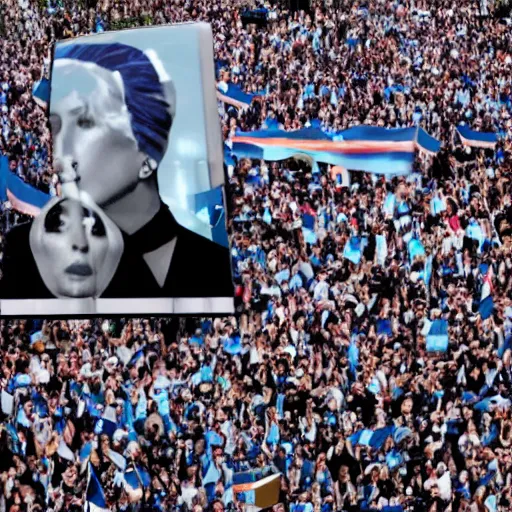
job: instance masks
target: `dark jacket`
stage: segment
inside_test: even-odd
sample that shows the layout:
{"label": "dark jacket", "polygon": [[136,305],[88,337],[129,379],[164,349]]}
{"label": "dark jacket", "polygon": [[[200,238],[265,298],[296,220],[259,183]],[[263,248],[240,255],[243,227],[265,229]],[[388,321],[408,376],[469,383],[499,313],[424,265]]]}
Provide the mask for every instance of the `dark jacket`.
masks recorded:
{"label": "dark jacket", "polygon": [[[174,219],[167,208],[163,207],[157,216],[132,237],[123,233],[125,249],[116,273],[102,296],[104,298],[156,298],[160,297],[185,298],[233,297],[234,291],[231,270],[231,259],[229,250],[179,225]],[[31,223],[26,223],[12,228],[6,236],[3,265],[3,277],[0,283],[0,297],[6,299],[43,299],[54,298],[42,281],[30,248],[29,239]],[[143,254],[159,247],[175,237],[177,238],[167,278],[161,289],[143,258]]]}

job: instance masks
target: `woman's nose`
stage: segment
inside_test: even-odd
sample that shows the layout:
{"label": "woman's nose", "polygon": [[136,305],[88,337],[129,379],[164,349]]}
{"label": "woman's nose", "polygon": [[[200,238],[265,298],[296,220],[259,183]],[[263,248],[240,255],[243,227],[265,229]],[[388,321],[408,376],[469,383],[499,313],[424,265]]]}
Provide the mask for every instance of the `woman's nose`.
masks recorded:
{"label": "woman's nose", "polygon": [[72,231],[72,250],[85,254],[89,252],[89,246],[87,238],[85,231],[82,226],[76,226]]}
{"label": "woman's nose", "polygon": [[82,245],[73,245],[73,247],[72,247],[74,251],[78,251],[84,253],[88,253],[89,249],[89,247],[87,243],[86,243]]}

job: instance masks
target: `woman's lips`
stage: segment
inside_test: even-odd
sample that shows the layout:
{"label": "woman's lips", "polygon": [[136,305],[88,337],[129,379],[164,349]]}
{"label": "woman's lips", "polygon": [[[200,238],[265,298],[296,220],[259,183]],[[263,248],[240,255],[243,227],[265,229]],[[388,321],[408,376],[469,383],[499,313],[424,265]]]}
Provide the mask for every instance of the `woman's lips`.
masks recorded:
{"label": "woman's lips", "polygon": [[93,270],[91,266],[87,264],[78,263],[74,263],[66,268],[65,272],[72,275],[82,277],[89,277],[93,275]]}

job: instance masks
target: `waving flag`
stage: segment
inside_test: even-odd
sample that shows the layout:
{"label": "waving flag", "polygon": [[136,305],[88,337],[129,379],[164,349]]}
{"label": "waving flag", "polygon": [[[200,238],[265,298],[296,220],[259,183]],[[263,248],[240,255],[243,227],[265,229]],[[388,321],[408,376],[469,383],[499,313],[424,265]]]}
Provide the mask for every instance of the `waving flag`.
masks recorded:
{"label": "waving flag", "polygon": [[411,238],[408,243],[407,247],[409,252],[410,262],[412,263],[418,258],[424,257],[426,253],[424,247],[420,240],[416,238]]}
{"label": "waving flag", "polygon": [[297,155],[306,155],[318,163],[324,163],[342,167],[349,170],[356,170],[385,175],[405,175],[411,173],[416,150],[434,154],[440,149],[440,143],[425,132],[419,128],[390,129],[367,126],[359,126],[337,133],[328,133],[317,127],[307,128],[295,131],[287,131],[275,129],[260,130],[252,132],[239,132],[232,139],[232,153],[239,158],[263,159],[270,161],[277,161],[297,157]]}
{"label": "waving flag", "polygon": [[224,164],[227,166],[236,167],[236,162],[231,153],[231,148],[224,143]]}
{"label": "waving flag", "polygon": [[480,301],[479,310],[482,319],[485,320],[489,318],[492,314],[494,310],[494,306],[492,294],[493,290],[492,277],[493,271],[492,266],[485,266],[483,274],[483,281]]}
{"label": "waving flag", "polygon": [[89,461],[92,451],[93,447],[91,442],[87,442],[81,449],[79,455],[79,459],[81,464],[81,468],[80,473],[83,473],[88,466]]}
{"label": "waving flag", "polygon": [[85,507],[84,508],[86,512],[107,512],[108,510],[104,491],[92,465],[89,462],[89,477],[87,486]]}
{"label": "waving flag", "polygon": [[116,412],[115,408],[111,406],[107,406],[104,411],[101,418],[97,421],[96,428],[98,431],[98,433],[105,434],[111,438],[113,435],[117,427],[117,421]]}
{"label": "waving flag", "polygon": [[447,320],[443,319],[437,319],[432,322],[428,335],[427,334],[426,347],[428,352],[446,352],[448,348],[449,339],[448,334],[448,324]]}
{"label": "waving flag", "polygon": [[489,149],[494,149],[498,141],[498,137],[496,133],[486,132],[480,132],[471,130],[468,126],[462,125],[457,126],[457,130],[461,139],[463,146],[467,146],[471,147]]}
{"label": "waving flag", "polygon": [[356,265],[360,263],[362,257],[364,246],[363,239],[360,237],[352,236],[347,242],[344,249],[343,254],[344,257]]}
{"label": "waving flag", "polygon": [[50,99],[50,82],[47,78],[43,78],[36,82],[33,87],[32,93],[34,101],[43,108],[46,108]]}
{"label": "waving flag", "polygon": [[217,88],[217,95],[218,99],[229,105],[239,108],[243,109],[249,107],[254,97],[258,96],[257,95],[245,93],[238,85],[231,83],[225,83],[221,82]]}
{"label": "waving flag", "polygon": [[151,481],[150,476],[146,470],[140,466],[136,466],[129,469],[125,474],[125,480],[128,485],[133,489],[137,489],[141,487],[146,488],[150,487]]}
{"label": "waving flag", "polygon": [[9,170],[8,158],[3,155],[0,159],[0,200],[4,202],[9,201],[14,209],[24,214],[32,216],[37,216],[42,208],[50,199],[50,195],[43,192],[26,183],[20,178]]}
{"label": "waving flag", "polygon": [[497,507],[497,499],[495,495],[489,495],[486,499],[484,503],[485,506],[488,512],[495,512],[498,510]]}
{"label": "waving flag", "polygon": [[364,429],[357,432],[351,435],[349,439],[352,445],[368,446],[374,449],[380,449],[383,445],[389,436],[393,435],[394,431],[394,426],[387,426],[373,431],[369,429]]}
{"label": "waving flag", "polygon": [[221,186],[202,193],[196,194],[194,198],[195,206],[195,212],[198,217],[210,226],[212,234],[212,240],[223,247],[229,247],[228,242],[228,238],[226,228],[226,221],[224,207],[223,186]]}

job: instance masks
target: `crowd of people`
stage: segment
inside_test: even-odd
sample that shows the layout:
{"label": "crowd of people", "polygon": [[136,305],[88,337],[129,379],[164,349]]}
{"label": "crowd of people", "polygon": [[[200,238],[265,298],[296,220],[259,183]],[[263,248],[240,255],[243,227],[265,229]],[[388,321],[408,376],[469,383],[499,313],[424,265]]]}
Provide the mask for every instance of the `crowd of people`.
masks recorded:
{"label": "crowd of people", "polygon": [[[511,249],[512,33],[509,20],[494,18],[492,2],[425,0],[312,2],[310,12],[290,13],[276,5],[267,5],[266,25],[244,25],[241,14],[246,6],[235,1],[101,0],[90,8],[82,1],[47,2],[4,0],[0,61],[1,151],[9,156],[11,170],[28,182],[54,194],[58,183],[50,168],[50,139],[44,111],[32,98],[32,85],[49,72],[52,43],[57,39],[128,26],[200,20],[212,23],[218,79],[261,94],[245,111],[219,103],[224,137],[228,143],[235,130],[254,130],[273,122],[290,131],[319,120],[324,128],[339,130],[362,123],[388,127],[420,125],[444,144],[438,156],[419,156],[411,176],[389,179],[353,171],[350,183],[340,183],[327,166],[313,167],[302,161],[271,162],[240,160],[231,172],[228,186],[230,234],[238,318],[182,320],[140,319],[77,321],[3,321],[1,327],[1,510],[5,512],[83,510],[93,474],[103,490],[109,510],[211,511],[251,509],[233,495],[234,474],[267,466],[281,473],[281,493],[275,511],[330,512],[375,510],[429,512],[504,512],[512,509],[512,254]],[[499,133],[495,150],[463,148],[454,128],[463,121],[476,130]],[[1,216],[3,229],[22,219],[4,202]]]}

